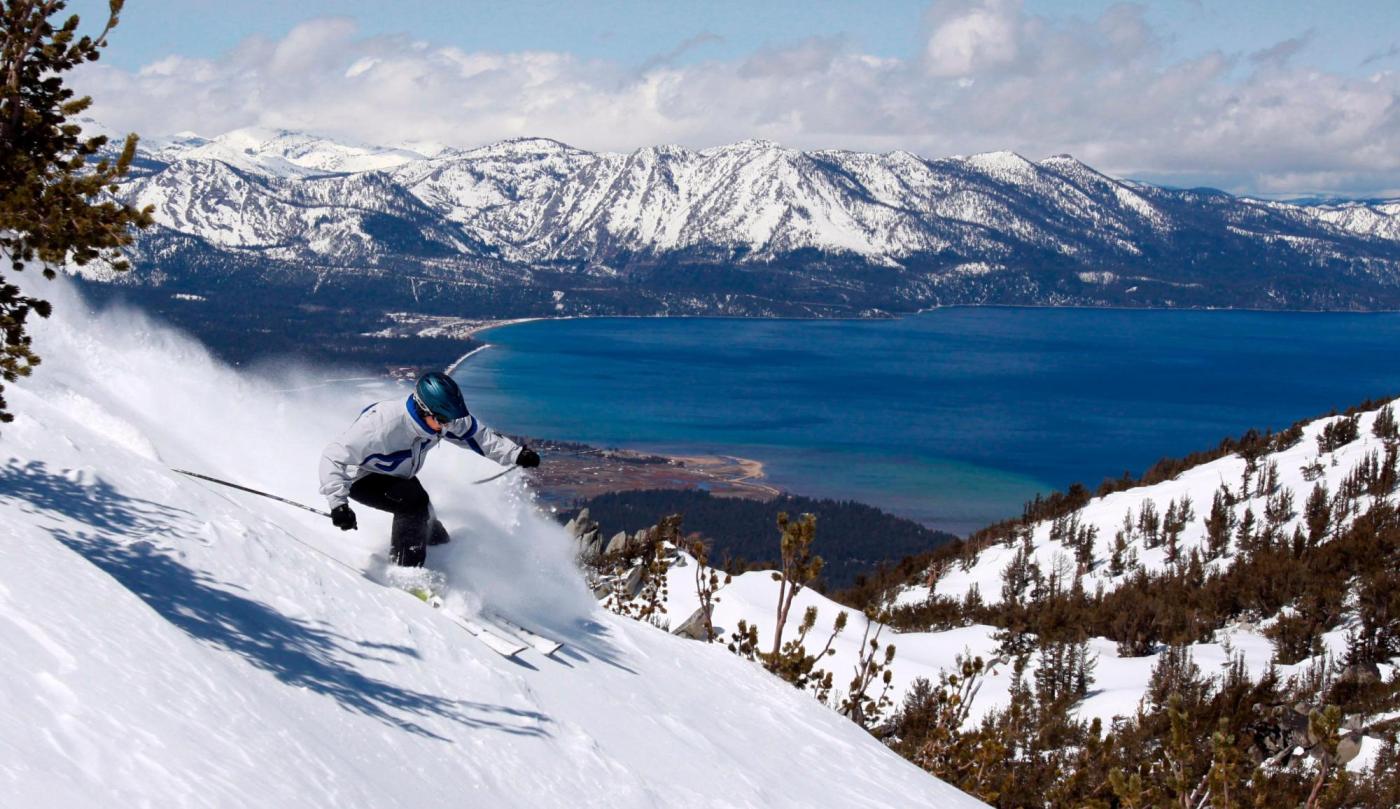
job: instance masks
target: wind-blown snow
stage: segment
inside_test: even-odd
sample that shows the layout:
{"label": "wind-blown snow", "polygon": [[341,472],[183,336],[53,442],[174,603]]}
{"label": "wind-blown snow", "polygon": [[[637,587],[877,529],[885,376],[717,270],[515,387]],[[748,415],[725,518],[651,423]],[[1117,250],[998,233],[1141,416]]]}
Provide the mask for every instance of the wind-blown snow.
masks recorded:
{"label": "wind-blown snow", "polygon": [[176,475],[169,466],[195,469],[317,505],[315,466],[320,447],[370,400],[403,392],[379,383],[314,385],[294,368],[241,375],[221,366],[193,342],[127,311],[93,314],[60,286],[48,286],[59,313],[33,330],[45,362],[33,378],[6,388],[18,420],[0,432],[0,757],[0,795],[13,806],[696,806],[981,806],[904,761],[854,725],[720,647],[693,643],[598,611],[571,564],[572,544],[561,528],[536,511],[519,473],[479,487],[466,483],[496,469],[487,460],[445,446],[434,451],[424,480],[455,540],[430,552],[430,564],[449,571],[457,601],[490,605],[568,640],[570,651],[555,660],[530,652],[517,664],[496,656],[411,595],[374,584],[358,573],[386,543],[387,519],[360,508],[361,531],[342,534],[318,516]]}

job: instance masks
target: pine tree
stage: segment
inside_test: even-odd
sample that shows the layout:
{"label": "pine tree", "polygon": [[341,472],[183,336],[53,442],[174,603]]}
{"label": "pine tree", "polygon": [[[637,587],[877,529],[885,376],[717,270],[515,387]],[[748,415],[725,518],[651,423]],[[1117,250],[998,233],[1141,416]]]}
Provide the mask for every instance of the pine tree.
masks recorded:
{"label": "pine tree", "polygon": [[1188,647],[1183,645],[1170,645],[1161,653],[1152,670],[1146,697],[1149,704],[1159,710],[1167,707],[1172,698],[1185,698],[1194,703],[1199,702],[1208,686]]}
{"label": "pine tree", "polygon": [[1250,496],[1251,488],[1251,482],[1253,475],[1258,471],[1258,457],[1252,454],[1246,455],[1243,454],[1246,462],[1243,470],[1239,493],[1240,499],[1246,499]]}
{"label": "pine tree", "polygon": [[1086,696],[1093,682],[1093,672],[1097,664],[1097,657],[1089,653],[1087,640],[1083,639],[1075,642],[1062,642],[1044,643],[1039,650],[1037,664],[1033,677],[1036,698],[1044,706],[1051,707],[1056,711],[1063,711],[1066,705],[1074,703]]}
{"label": "pine tree", "polygon": [[[729,573],[709,566],[710,547],[697,533],[683,539],[683,547],[694,557],[695,563],[694,581],[697,600],[702,617],[706,642],[713,642],[717,636],[713,624],[714,605],[721,600],[716,594],[722,585],[728,585],[733,580]],[[676,532],[679,534],[679,524]]]}
{"label": "pine tree", "polygon": [[[61,75],[81,64],[97,60],[118,20],[123,0],[110,0],[109,20],[97,37],[77,36],[78,17],[74,15],[56,27],[52,21],[67,5],[61,0],[11,0],[0,13],[0,153],[0,250],[13,273],[37,263],[46,279],[54,278],[54,268],[69,262],[79,266],[106,259],[115,270],[127,269],[117,251],[132,241],[131,228],[149,225],[151,207],[139,212],[108,197],[127,172],[135,155],[136,136],[129,134],[117,159],[96,158],[107,144],[106,137],[82,138],[81,127],[69,121],[91,106],[90,97],[75,98]],[[30,374],[40,360],[32,347],[27,320],[31,314],[47,318],[52,305],[0,279],[0,330],[4,336],[0,355],[0,380],[10,383]],[[0,424],[11,420],[0,383]]]}
{"label": "pine tree", "polygon": [[1400,427],[1395,416],[1393,405],[1388,405],[1378,411],[1372,426],[1372,432],[1376,437],[1389,442],[1400,440]]}
{"label": "pine tree", "polygon": [[1211,511],[1205,523],[1207,536],[1207,551],[1211,559],[1219,558],[1228,553],[1232,533],[1235,526],[1235,517],[1228,491],[1223,486],[1215,493],[1212,503]]}
{"label": "pine tree", "polygon": [[1110,576],[1117,577],[1123,575],[1127,568],[1127,553],[1129,549],[1124,532],[1120,530],[1116,533],[1111,552],[1108,569]]}
{"label": "pine tree", "polygon": [[1179,540],[1186,527],[1195,520],[1194,505],[1189,495],[1184,495],[1179,502],[1174,499],[1170,502],[1167,512],[1163,519],[1163,540],[1167,549],[1167,561],[1174,564],[1179,560]]}
{"label": "pine tree", "polygon": [[1292,489],[1280,488],[1267,497],[1265,508],[1265,525],[1264,534],[1267,538],[1267,543],[1272,544],[1282,538],[1281,533],[1284,526],[1296,516],[1294,505]]}
{"label": "pine tree", "polygon": [[1236,736],[1231,733],[1228,720],[1223,716],[1211,738],[1212,761],[1206,779],[1211,809],[1243,809],[1244,805],[1241,800],[1242,785],[1247,782],[1248,769],[1244,767],[1241,754],[1236,745]]}
{"label": "pine tree", "polygon": [[1270,461],[1266,466],[1263,472],[1258,479],[1258,483],[1255,495],[1257,497],[1264,497],[1272,494],[1279,488],[1279,473],[1278,466],[1276,461]]}
{"label": "pine tree", "polygon": [[796,521],[790,520],[787,512],[780,512],[777,522],[781,535],[780,539],[781,571],[773,574],[774,580],[779,582],[780,586],[771,657],[778,657],[782,649],[782,635],[793,601],[800,590],[819,576],[823,563],[822,558],[811,554],[811,546],[815,538],[816,518],[812,513],[804,514]]}
{"label": "pine tree", "polygon": [[1024,547],[1018,549],[1012,560],[1002,571],[1002,603],[1011,606],[1018,606],[1035,597],[1043,583],[1043,577],[1039,566],[1034,560],[1032,550]]}
{"label": "pine tree", "polygon": [[1328,705],[1322,710],[1313,710],[1308,717],[1308,738],[1317,740],[1317,749],[1315,753],[1318,760],[1317,773],[1305,807],[1311,809],[1317,807],[1323,786],[1334,769],[1338,745],[1338,731],[1341,726],[1342,718],[1340,710],[1337,705]]}
{"label": "pine tree", "polygon": [[1324,453],[1332,452],[1359,438],[1359,415],[1353,415],[1348,417],[1342,417],[1326,425],[1318,436],[1317,441],[1319,452]]}
{"label": "pine tree", "polygon": [[1156,547],[1160,542],[1161,519],[1154,501],[1149,499],[1144,502],[1140,509],[1137,524],[1137,531],[1143,540],[1144,547],[1149,548]]}
{"label": "pine tree", "polygon": [[1331,525],[1332,511],[1329,492],[1325,483],[1318,481],[1309,497],[1305,506],[1304,517],[1308,532],[1307,537],[1310,544],[1315,546],[1324,540]]}
{"label": "pine tree", "polygon": [[[893,674],[891,668],[897,649],[893,644],[886,645],[881,659],[879,637],[884,628],[883,624],[876,621],[874,615],[867,615],[867,623],[860,647],[862,651],[856,665],[854,675],[848,687],[847,696],[841,701],[840,712],[865,727],[891,704],[888,695],[892,687]],[[884,686],[878,696],[871,696],[870,689],[877,680]]]}
{"label": "pine tree", "polygon": [[1170,564],[1174,564],[1178,561],[1179,553],[1178,541],[1185,524],[1180,518],[1177,501],[1174,499],[1169,502],[1168,508],[1163,519],[1163,540],[1166,550],[1165,560]]}
{"label": "pine tree", "polygon": [[1385,445],[1385,456],[1377,479],[1373,488],[1373,493],[1379,497],[1385,496],[1397,488],[1400,483],[1400,442],[1392,441],[1387,441]]}
{"label": "pine tree", "polygon": [[1238,522],[1237,539],[1237,545],[1242,553],[1249,554],[1255,550],[1255,530],[1256,520],[1252,508],[1247,506],[1245,512]]}

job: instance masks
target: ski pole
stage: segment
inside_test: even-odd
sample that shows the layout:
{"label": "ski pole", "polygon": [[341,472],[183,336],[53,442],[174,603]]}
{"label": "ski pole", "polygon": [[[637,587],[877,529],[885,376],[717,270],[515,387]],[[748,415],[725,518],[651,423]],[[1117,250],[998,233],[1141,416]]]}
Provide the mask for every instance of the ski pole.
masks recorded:
{"label": "ski pole", "polygon": [[498,479],[520,467],[512,465],[502,471],[482,479],[471,482],[474,485],[483,484]]}
{"label": "ski pole", "polygon": [[[238,484],[187,470],[172,468],[171,471],[270,499],[325,517],[330,517],[329,513],[280,496],[254,489]],[[472,481],[473,485],[482,484],[495,480],[513,471],[519,467],[511,466],[504,470],[480,480]]]}
{"label": "ski pole", "polygon": [[325,517],[330,517],[329,513],[319,510],[295,501],[234,483],[187,470],[172,468],[174,472],[214,483],[270,499]]}
{"label": "ski pole", "polygon": [[[198,473],[186,470],[171,468],[171,471],[264,497],[326,517],[330,516],[329,514],[294,501],[275,495]],[[365,572],[331,554],[324,551],[290,533],[283,532],[286,537],[343,568],[360,576],[365,576]]]}

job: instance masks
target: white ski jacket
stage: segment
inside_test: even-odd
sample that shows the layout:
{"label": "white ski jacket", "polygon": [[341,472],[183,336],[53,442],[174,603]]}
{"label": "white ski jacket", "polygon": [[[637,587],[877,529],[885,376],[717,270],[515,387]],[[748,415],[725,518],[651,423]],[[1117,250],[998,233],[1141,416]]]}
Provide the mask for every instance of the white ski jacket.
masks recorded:
{"label": "white ski jacket", "polygon": [[443,440],[471,449],[503,465],[513,464],[521,448],[512,441],[487,427],[470,415],[443,425],[441,433],[434,432],[420,419],[410,395],[405,401],[389,400],[369,405],[343,434],[325,448],[320,464],[321,493],[326,496],[332,509],[347,503],[351,485],[366,474],[377,473],[408,479],[416,476],[423,466],[427,452]]}

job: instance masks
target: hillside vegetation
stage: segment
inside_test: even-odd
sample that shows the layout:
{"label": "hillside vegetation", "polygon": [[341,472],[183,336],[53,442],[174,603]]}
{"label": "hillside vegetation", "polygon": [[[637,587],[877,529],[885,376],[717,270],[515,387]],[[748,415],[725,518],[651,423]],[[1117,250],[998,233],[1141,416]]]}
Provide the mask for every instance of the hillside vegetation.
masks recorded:
{"label": "hillside vegetation", "polygon": [[882,570],[830,599],[810,589],[826,552],[842,552],[822,531],[822,519],[790,518],[767,530],[777,569],[728,575],[706,565],[707,548],[687,539],[675,519],[637,557],[599,560],[603,577],[632,575],[641,585],[634,599],[612,585],[606,601],[619,612],[725,644],[864,726],[910,760],[997,806],[1091,807],[1214,806],[1390,807],[1400,801],[1400,674],[1400,520],[1396,500],[1399,435],[1394,403],[1372,402],[1344,413],[1300,423],[1277,434],[1251,432],[1187,459],[1162,461],[1140,479],[1109,480],[1094,495],[1082,486],[1028,503],[1024,516]]}

